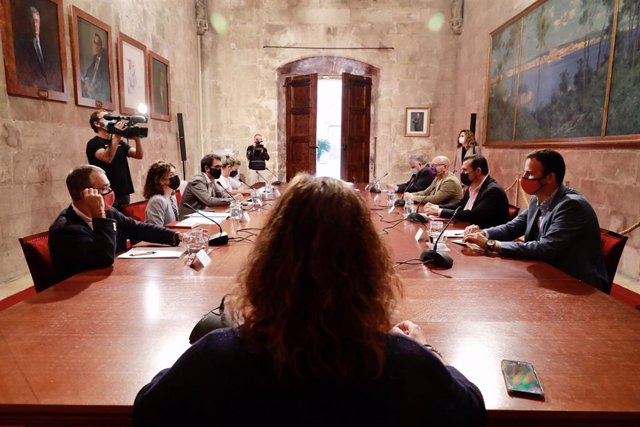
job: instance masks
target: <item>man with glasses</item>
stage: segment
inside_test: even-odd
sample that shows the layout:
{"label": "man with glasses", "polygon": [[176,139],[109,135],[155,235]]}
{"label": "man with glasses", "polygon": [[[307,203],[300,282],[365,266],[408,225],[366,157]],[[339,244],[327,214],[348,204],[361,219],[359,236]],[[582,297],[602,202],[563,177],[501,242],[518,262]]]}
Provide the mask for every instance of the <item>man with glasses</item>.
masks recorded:
{"label": "man with glasses", "polygon": [[142,241],[165,244],[178,245],[181,239],[181,234],[155,225],[138,222],[124,215],[112,208],[115,196],[104,170],[93,165],[84,165],[71,170],[66,179],[66,184],[73,203],[61,212],[49,229],[49,246],[57,282],[62,280],[86,269],[107,267],[113,264],[116,253],[125,250],[127,238],[133,242]]}
{"label": "man with glasses", "polygon": [[410,178],[407,182],[395,185],[393,184],[387,184],[387,188],[393,190],[397,193],[412,192],[416,192],[424,190],[433,182],[436,172],[436,168],[428,164],[423,155],[412,155],[409,159],[408,163],[412,174]]}
{"label": "man with glasses", "polygon": [[[180,219],[184,219],[186,215],[193,213],[193,211],[184,205],[187,204],[198,210],[211,206],[215,206],[228,205],[232,200],[216,182],[220,178],[222,169],[222,160],[220,156],[216,154],[208,154],[201,159],[201,173],[193,177],[186,187],[181,200],[182,205],[179,208]],[[242,201],[242,195],[238,194],[236,198]]]}
{"label": "man with glasses", "polygon": [[[466,228],[464,241],[475,244],[487,252],[505,256],[518,257],[545,261],[568,274],[600,290],[607,291],[609,286],[606,269],[601,251],[599,225],[596,214],[584,196],[562,184],[565,173],[565,164],[561,155],[555,151],[544,149],[530,153],[526,158],[524,174],[520,181],[523,190],[528,194],[532,195],[529,207],[525,212],[506,224],[482,230],[476,224]],[[514,242],[513,240],[524,235],[524,242]]]}
{"label": "man with glasses", "polygon": [[459,180],[454,174],[449,171],[450,163],[449,159],[444,156],[435,156],[430,165],[435,168],[436,172],[435,178],[429,187],[424,190],[413,193],[413,201],[421,204],[426,203],[430,203],[438,205],[457,202],[461,200],[463,196],[461,184]]}

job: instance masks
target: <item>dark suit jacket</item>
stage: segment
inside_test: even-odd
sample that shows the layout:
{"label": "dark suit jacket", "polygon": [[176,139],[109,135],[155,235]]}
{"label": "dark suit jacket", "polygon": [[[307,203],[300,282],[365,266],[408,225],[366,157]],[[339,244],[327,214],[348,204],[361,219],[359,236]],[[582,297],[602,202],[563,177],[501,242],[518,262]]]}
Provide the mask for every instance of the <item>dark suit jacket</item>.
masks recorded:
{"label": "dark suit jacket", "polygon": [[194,176],[187,185],[181,199],[181,205],[179,208],[179,213],[180,219],[184,219],[186,215],[193,213],[191,209],[184,207],[185,203],[190,205],[194,208],[199,210],[204,209],[209,206],[214,206],[227,205],[231,202],[232,198],[228,197],[218,185],[212,182],[212,186],[209,190],[206,176],[204,171],[199,174]]}
{"label": "dark suit jacket", "polygon": [[[96,61],[98,61],[98,56],[94,54],[91,64],[87,67],[82,80],[82,93],[84,97],[86,97],[104,102],[111,102],[111,91],[109,69],[109,57],[108,52],[105,48],[101,55],[99,64],[94,76],[94,72]],[[88,86],[88,89],[85,85],[85,81]]]}
{"label": "dark suit jacket", "polygon": [[[493,226],[506,223],[509,219],[508,208],[508,199],[506,194],[501,185],[490,176],[487,177],[480,188],[472,209],[470,210],[460,210],[456,216],[456,219],[478,225],[482,228]],[[467,203],[470,197],[469,187],[464,192],[463,198],[458,202],[438,206],[443,209],[440,216],[446,218],[451,218],[456,208],[460,207],[463,209]]]}
{"label": "dark suit jacket", "polygon": [[[570,275],[589,284],[598,289],[605,291],[609,288],[608,278],[601,249],[599,225],[597,217],[593,209],[583,196],[574,190],[561,185],[552,201],[547,217],[540,230],[538,240],[533,240],[532,229],[539,210],[537,197],[533,196],[528,209],[508,223],[485,230],[489,238],[501,241],[501,255],[543,260]],[[525,235],[525,242],[511,242],[522,235]]]}
{"label": "dark suit jacket", "polygon": [[405,183],[397,185],[397,192],[401,193],[408,192],[415,192],[424,190],[430,186],[434,179],[434,177],[429,174],[429,168],[427,164],[414,176],[412,176],[410,180]]}
{"label": "dark suit jacket", "polygon": [[96,218],[92,221],[93,231],[71,206],[60,213],[49,229],[49,246],[56,275],[56,282],[62,280],[87,269],[108,267],[113,264],[116,253],[126,249],[126,240],[130,238],[133,242],[144,241],[166,244],[173,244],[175,232],[155,225],[138,222],[113,209],[106,212],[107,218]]}
{"label": "dark suit jacket", "polygon": [[16,40],[15,45],[16,72],[19,83],[26,86],[59,91],[64,91],[60,61],[59,47],[55,41],[49,42],[46,37],[41,37],[39,41],[43,57],[44,64],[40,64],[34,44],[33,36],[30,32],[21,36]]}

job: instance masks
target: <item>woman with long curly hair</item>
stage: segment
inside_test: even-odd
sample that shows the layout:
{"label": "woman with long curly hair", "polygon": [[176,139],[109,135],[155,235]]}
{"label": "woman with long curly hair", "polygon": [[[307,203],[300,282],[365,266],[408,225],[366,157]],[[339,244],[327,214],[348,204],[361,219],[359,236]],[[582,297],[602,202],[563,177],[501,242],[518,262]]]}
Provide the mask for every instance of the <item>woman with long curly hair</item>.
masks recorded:
{"label": "woman with long curly hair", "polygon": [[456,149],[452,171],[453,174],[460,178],[462,170],[462,163],[467,159],[473,156],[480,155],[482,151],[475,138],[474,132],[467,129],[462,129],[459,133],[456,145]]}
{"label": "woman with long curly hair", "polygon": [[438,354],[429,348],[419,326],[408,320],[393,326],[391,318],[402,289],[387,251],[372,222],[369,210],[359,195],[341,181],[330,178],[317,178],[304,174],[293,179],[275,207],[267,224],[261,231],[251,258],[240,274],[232,305],[237,327],[218,329],[204,336],[182,355],[172,368],[163,371],[139,392],[134,405],[134,425],[255,425],[259,424],[280,425],[483,425],[485,417],[484,402],[478,389],[453,367],[446,366]]}
{"label": "woman with long curly hair", "polygon": [[145,222],[163,226],[178,219],[178,209],[175,192],[179,187],[180,183],[180,179],[176,172],[175,167],[170,163],[160,160],[152,164],[147,173],[144,189],[144,196],[148,201],[145,213]]}

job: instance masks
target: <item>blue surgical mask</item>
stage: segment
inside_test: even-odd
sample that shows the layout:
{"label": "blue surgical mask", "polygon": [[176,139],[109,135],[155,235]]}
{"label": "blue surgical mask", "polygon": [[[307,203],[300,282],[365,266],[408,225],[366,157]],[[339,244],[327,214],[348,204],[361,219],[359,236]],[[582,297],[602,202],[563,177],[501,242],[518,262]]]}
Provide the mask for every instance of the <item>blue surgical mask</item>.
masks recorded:
{"label": "blue surgical mask", "polygon": [[412,168],[411,171],[412,175],[417,175],[418,171],[418,169],[416,168]]}

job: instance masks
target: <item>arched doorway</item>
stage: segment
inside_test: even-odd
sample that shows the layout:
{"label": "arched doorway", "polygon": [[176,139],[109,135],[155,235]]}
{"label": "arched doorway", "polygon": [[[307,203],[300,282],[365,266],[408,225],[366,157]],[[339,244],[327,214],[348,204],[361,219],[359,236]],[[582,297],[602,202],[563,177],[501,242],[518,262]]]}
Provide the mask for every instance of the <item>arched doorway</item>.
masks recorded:
{"label": "arched doorway", "polygon": [[304,58],[288,63],[278,68],[278,151],[277,168],[279,177],[289,179],[298,171],[303,170],[315,173],[316,143],[315,114],[315,89],[318,76],[337,76],[343,80],[342,109],[342,137],[341,141],[342,157],[342,179],[349,181],[367,182],[373,173],[375,154],[375,134],[376,124],[373,106],[377,97],[378,69],[371,65],[354,59],[332,56]]}

